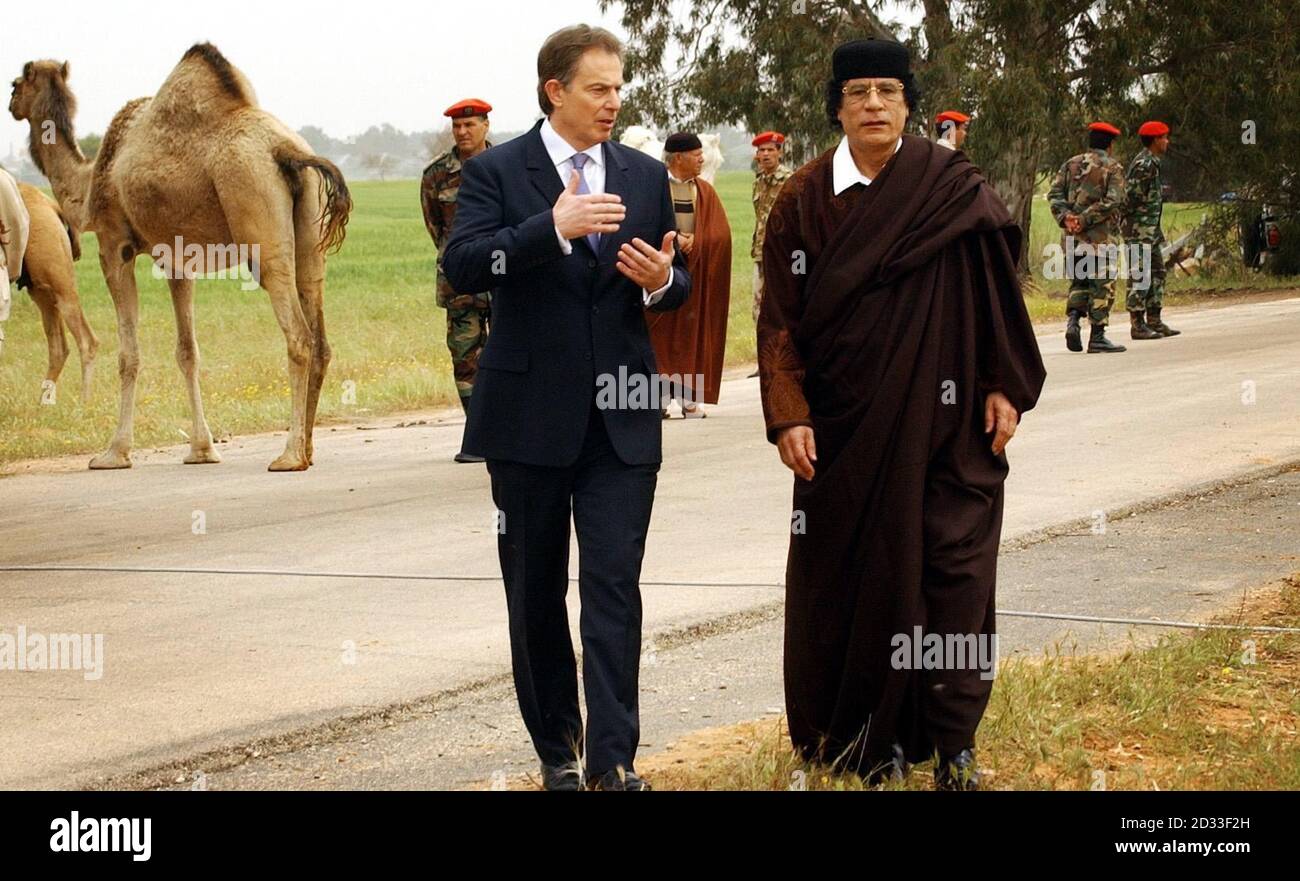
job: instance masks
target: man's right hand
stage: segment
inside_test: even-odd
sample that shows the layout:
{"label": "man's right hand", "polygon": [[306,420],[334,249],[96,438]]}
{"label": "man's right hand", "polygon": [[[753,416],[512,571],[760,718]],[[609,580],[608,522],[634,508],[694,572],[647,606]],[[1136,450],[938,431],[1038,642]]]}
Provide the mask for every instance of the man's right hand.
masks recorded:
{"label": "man's right hand", "polygon": [[568,183],[553,207],[552,216],[555,227],[565,239],[574,240],[593,234],[611,234],[617,232],[626,212],[620,196],[616,194],[578,194],[579,175],[576,169],[571,175]]}
{"label": "man's right hand", "polygon": [[815,473],[814,464],[817,460],[813,428],[806,426],[792,426],[781,431],[776,441],[782,462],[798,476],[805,480],[812,480]]}

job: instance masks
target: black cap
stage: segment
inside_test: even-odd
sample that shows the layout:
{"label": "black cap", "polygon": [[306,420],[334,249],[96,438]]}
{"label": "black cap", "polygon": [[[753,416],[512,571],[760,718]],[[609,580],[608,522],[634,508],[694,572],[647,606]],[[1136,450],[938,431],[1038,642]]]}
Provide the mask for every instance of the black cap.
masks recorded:
{"label": "black cap", "polygon": [[664,153],[678,153],[701,149],[703,145],[698,135],[690,132],[680,132],[670,135],[666,140],[664,146]]}
{"label": "black cap", "polygon": [[872,38],[851,41],[838,46],[833,53],[833,78],[839,82],[860,78],[895,78],[907,82],[911,76],[908,49],[894,40]]}

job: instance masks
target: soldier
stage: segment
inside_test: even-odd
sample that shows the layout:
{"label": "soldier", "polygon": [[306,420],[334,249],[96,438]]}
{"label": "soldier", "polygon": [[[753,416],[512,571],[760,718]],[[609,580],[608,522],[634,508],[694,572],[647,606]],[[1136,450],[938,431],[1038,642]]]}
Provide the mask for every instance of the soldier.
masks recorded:
{"label": "soldier", "polygon": [[1158,121],[1148,121],[1137,130],[1144,147],[1132,160],[1126,173],[1126,189],[1124,233],[1129,263],[1129,281],[1126,305],[1131,317],[1131,337],[1136,340],[1157,339],[1180,334],[1162,321],[1161,314],[1166,275],[1162,249],[1165,242],[1160,225],[1163,202],[1161,175],[1161,159],[1169,148],[1169,125]]}
{"label": "soldier", "polygon": [[963,113],[953,110],[940,112],[936,117],[936,128],[939,134],[936,143],[951,149],[961,149],[968,132],[970,117]]}
{"label": "soldier", "polygon": [[1092,327],[1087,352],[1122,352],[1126,349],[1106,339],[1105,332],[1114,298],[1114,271],[1118,229],[1124,198],[1123,168],[1112,156],[1114,139],[1121,133],[1114,126],[1103,121],[1089,124],[1088,150],[1069,159],[1060,169],[1048,194],[1048,199],[1054,219],[1064,231],[1063,245],[1070,272],[1071,284],[1067,306],[1066,343],[1070,351],[1081,352],[1080,321],[1086,312]]}
{"label": "soldier", "polygon": [[753,186],[752,197],[755,214],[755,224],[751,250],[751,256],[754,262],[753,291],[753,317],[757,322],[762,297],[763,283],[761,269],[762,251],[768,215],[784,183],[792,174],[791,168],[782,163],[785,135],[775,131],[765,131],[754,138],[751,145],[756,149],[755,158],[757,171]]}
{"label": "soldier", "polygon": [[[422,173],[421,202],[426,227],[437,248],[437,304],[447,311],[447,344],[450,352],[457,391],[463,408],[468,413],[479,357],[487,338],[490,320],[490,292],[460,293],[453,290],[444,273],[442,256],[453,225],[463,163],[492,146],[487,140],[491,105],[477,99],[465,99],[448,108],[443,114],[451,119],[455,146],[435,158]],[[462,463],[483,462],[479,457],[458,452],[454,461]]]}

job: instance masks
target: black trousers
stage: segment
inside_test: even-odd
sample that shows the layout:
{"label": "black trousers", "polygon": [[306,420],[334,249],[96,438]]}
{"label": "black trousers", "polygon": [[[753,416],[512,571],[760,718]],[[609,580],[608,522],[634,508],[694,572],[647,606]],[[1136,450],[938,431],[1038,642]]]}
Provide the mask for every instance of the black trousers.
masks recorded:
{"label": "black trousers", "polygon": [[584,730],[579,707],[576,664],[566,610],[571,517],[576,532],[579,551],[580,630],[583,653],[583,680],[588,716],[585,738],[585,766],[592,777],[620,767],[631,771],[639,739],[638,689],[642,614],[639,580],[659,465],[627,465],[618,458],[608,438],[600,412],[592,407],[583,448],[574,465],[558,468],[491,459],[487,462],[494,500],[501,515],[498,550],[506,591],[514,680],[521,713],[540,759],[551,766],[573,761],[583,754]]}

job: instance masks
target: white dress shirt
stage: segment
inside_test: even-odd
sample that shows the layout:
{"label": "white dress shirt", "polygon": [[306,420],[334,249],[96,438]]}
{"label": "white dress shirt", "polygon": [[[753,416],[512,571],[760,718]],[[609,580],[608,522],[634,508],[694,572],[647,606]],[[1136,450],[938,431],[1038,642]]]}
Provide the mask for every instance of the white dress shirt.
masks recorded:
{"label": "white dress shirt", "polygon": [[[873,179],[866,176],[860,171],[852,156],[847,136],[843,137],[832,158],[832,177],[833,193],[837,196],[855,184],[861,183],[867,186],[871,185]],[[901,146],[902,141],[900,137],[893,152],[897,153]]]}
{"label": "white dress shirt", "polygon": [[[590,194],[601,194],[605,192],[606,173],[603,145],[598,143],[582,151],[575,150],[554,128],[548,119],[544,119],[540,129],[540,134],[549,157],[554,165],[562,183],[566,186],[574,170],[573,155],[578,152],[584,153],[590,158],[582,170]],[[646,306],[656,303],[673,283],[675,270],[671,265],[668,283],[653,293],[643,290],[643,299]],[[572,243],[564,237],[556,226],[556,235],[563,253],[567,256],[572,253]]]}

